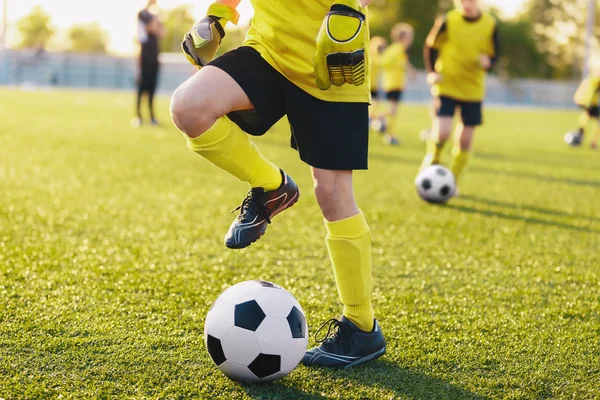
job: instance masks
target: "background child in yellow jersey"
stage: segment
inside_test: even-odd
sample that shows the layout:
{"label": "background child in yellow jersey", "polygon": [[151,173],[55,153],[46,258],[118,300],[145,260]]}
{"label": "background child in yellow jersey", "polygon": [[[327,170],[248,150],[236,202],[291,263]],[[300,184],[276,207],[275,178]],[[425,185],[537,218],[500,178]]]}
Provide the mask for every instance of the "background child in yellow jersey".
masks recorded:
{"label": "background child in yellow jersey", "polygon": [[592,131],[593,133],[591,145],[592,149],[598,149],[598,142],[600,134],[598,127],[600,115],[599,95],[600,85],[600,70],[596,68],[589,77],[583,80],[578,89],[574,97],[575,103],[584,110],[581,114],[579,120],[579,127],[576,131],[568,133],[564,139],[572,146],[580,146],[583,142],[586,129],[590,121],[593,120]]}
{"label": "background child in yellow jersey", "polygon": [[482,125],[482,103],[485,96],[485,79],[486,71],[493,67],[498,57],[498,38],[496,21],[492,16],[481,11],[479,0],[455,0],[455,8],[437,21],[427,39],[424,54],[425,62],[428,72],[428,82],[432,87],[437,117],[434,120],[433,137],[427,142],[427,153],[422,163],[423,167],[440,163],[443,147],[451,134],[454,114],[458,108],[461,112],[461,120],[456,129],[451,168],[457,180],[467,163],[471,150],[473,137],[476,127]]}
{"label": "background child in yellow jersey", "polygon": [[414,40],[414,30],[411,25],[404,23],[398,23],[392,28],[391,33],[392,44],[385,49],[381,58],[382,78],[382,86],[385,93],[386,105],[387,131],[384,137],[386,143],[394,145],[399,143],[397,137],[397,116],[398,106],[402,99],[408,74],[414,79],[416,72],[409,60],[407,53]]}

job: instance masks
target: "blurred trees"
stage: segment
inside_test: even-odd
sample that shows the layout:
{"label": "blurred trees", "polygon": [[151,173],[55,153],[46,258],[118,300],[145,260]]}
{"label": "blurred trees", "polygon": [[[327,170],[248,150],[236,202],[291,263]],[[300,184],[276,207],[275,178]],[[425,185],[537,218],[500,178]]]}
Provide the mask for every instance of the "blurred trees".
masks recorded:
{"label": "blurred trees", "polygon": [[165,36],[161,41],[161,52],[177,52],[181,51],[181,44],[183,36],[189,31],[195,22],[189,5],[182,5],[166,11],[160,16],[165,30]]}
{"label": "blurred trees", "polygon": [[80,25],[76,25],[70,28],[68,32],[68,37],[70,44],[69,50],[76,52],[99,53],[107,53],[108,34],[102,29],[98,23],[92,23]]}
{"label": "blurred trees", "polygon": [[[523,17],[531,21],[533,34],[539,49],[546,55],[548,63],[552,66],[554,77],[559,78],[571,77],[578,75],[583,59],[587,13],[589,0],[571,0],[567,1],[547,0],[530,0],[527,9]],[[600,27],[596,23],[594,35],[595,47],[597,47],[597,38],[600,34]],[[596,7],[597,12],[596,21],[600,21],[600,7]]]}
{"label": "blurred trees", "polygon": [[51,25],[51,17],[45,12],[41,6],[38,5],[33,7],[30,13],[22,17],[17,23],[18,29],[21,37],[20,48],[34,48],[32,47],[44,48],[55,33],[55,31]]}

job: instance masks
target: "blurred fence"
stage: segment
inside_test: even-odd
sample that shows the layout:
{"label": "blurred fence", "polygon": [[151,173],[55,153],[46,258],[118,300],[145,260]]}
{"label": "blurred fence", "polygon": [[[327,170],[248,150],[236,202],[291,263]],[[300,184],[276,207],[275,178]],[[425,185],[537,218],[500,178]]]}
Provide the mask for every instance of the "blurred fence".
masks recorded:
{"label": "blurred fence", "polygon": [[[135,85],[137,59],[111,56],[102,54],[50,53],[40,51],[20,51],[8,50],[0,54],[0,85],[22,85],[131,90]],[[502,81],[494,77],[489,77],[486,103],[498,105],[541,107],[573,107],[572,98],[578,83],[571,81],[546,81],[517,79]],[[172,93],[179,84],[193,74],[194,70],[180,54],[161,54],[160,92]],[[405,92],[405,100],[412,102],[429,102],[430,96],[424,74],[420,73],[415,81],[410,83]]]}

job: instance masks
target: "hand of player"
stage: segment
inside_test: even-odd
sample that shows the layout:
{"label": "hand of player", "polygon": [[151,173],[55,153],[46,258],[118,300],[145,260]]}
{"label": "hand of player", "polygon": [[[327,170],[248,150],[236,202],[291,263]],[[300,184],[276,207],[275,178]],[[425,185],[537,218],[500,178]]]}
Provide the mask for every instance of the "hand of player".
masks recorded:
{"label": "hand of player", "polygon": [[485,70],[487,70],[491,68],[492,64],[491,59],[488,55],[482,54],[481,54],[479,58],[479,60],[481,67]]}
{"label": "hand of player", "polygon": [[440,74],[436,72],[429,72],[427,75],[427,81],[430,86],[432,86],[441,82],[442,79]]}
{"label": "hand of player", "polygon": [[235,9],[226,5],[217,3],[213,3],[209,8],[206,17],[201,20],[184,36],[182,44],[182,49],[186,57],[191,64],[199,68],[206,66],[209,62],[213,60],[220,44],[225,35],[224,26],[228,21],[236,24],[240,16]]}
{"label": "hand of player", "polygon": [[314,68],[317,86],[322,90],[328,90],[332,85],[341,86],[348,83],[357,86],[363,85],[366,79],[365,56],[365,51],[368,41],[368,32],[364,10],[359,0],[337,0],[332,6],[323,23],[317,38],[317,50],[314,60]]}

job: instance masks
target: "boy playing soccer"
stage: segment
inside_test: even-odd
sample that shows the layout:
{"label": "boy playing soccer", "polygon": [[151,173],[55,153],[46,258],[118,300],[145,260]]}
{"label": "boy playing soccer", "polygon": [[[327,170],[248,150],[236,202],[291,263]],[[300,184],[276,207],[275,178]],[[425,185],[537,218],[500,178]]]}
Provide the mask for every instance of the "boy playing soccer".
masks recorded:
{"label": "boy playing soccer", "polygon": [[328,322],[329,333],[319,347],[309,350],[303,360],[303,364],[342,367],[355,365],[378,357],[385,353],[385,340],[374,315],[371,303],[372,280],[371,267],[371,236],[366,220],[356,204],[353,192],[352,170],[367,169],[368,143],[368,105],[370,98],[368,62],[369,35],[365,12],[369,0],[251,0],[255,13],[243,46],[213,60],[227,22],[236,23],[238,18],[236,8],[240,0],[219,0],[210,6],[207,15],[185,37],[182,46],[186,57],[201,70],[177,89],[172,98],[171,111],[174,123],[185,135],[188,148],[219,168],[248,183],[251,188],[225,238],[225,246],[235,249],[244,248],[260,238],[273,218],[299,200],[298,187],[287,174],[265,159],[247,135],[261,135],[286,114],[290,124],[292,145],[298,152],[301,159],[311,167],[317,200],[324,217],[327,232],[326,241],[343,310],[341,319]]}
{"label": "boy playing soccer", "polygon": [[427,153],[422,163],[422,167],[440,163],[440,159],[443,148],[451,133],[454,114],[458,108],[461,113],[461,120],[456,129],[451,168],[457,180],[469,159],[475,129],[482,124],[482,104],[485,94],[485,72],[493,67],[499,55],[497,27],[495,19],[490,15],[481,11],[478,0],[455,0],[455,8],[437,21],[427,39],[425,49],[425,62],[428,72],[428,81],[431,86],[437,115],[434,121],[433,136],[427,143]]}
{"label": "boy playing soccer", "polygon": [[387,113],[388,121],[387,126],[390,131],[385,138],[386,142],[394,145],[399,143],[396,134],[397,117],[398,106],[401,100],[405,86],[407,73],[416,74],[407,56],[407,51],[412,44],[414,37],[414,32],[413,27],[405,23],[399,23],[392,28],[391,35],[393,43],[384,52],[381,59],[381,64],[383,72],[382,86],[385,92],[387,103]]}
{"label": "boy playing soccer", "polygon": [[600,134],[598,127],[600,115],[599,97],[600,83],[600,75],[596,72],[583,81],[579,87],[574,97],[575,103],[584,110],[581,114],[579,120],[579,129],[567,135],[570,137],[568,141],[571,146],[580,146],[583,142],[586,128],[591,119],[595,121],[592,127],[594,133],[591,145],[592,149],[598,149],[598,141]]}

